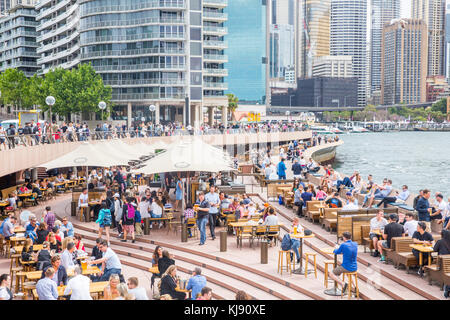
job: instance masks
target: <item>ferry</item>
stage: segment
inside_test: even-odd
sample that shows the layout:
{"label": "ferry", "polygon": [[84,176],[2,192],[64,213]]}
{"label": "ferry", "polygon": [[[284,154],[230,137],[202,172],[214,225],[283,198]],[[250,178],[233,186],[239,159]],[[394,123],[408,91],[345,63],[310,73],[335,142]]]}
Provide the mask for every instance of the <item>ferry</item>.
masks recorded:
{"label": "ferry", "polygon": [[310,127],[313,132],[319,134],[342,134],[345,133],[341,130],[337,128],[325,126],[312,126]]}
{"label": "ferry", "polygon": [[370,131],[363,127],[354,126],[350,131],[352,133],[365,133],[370,132]]}

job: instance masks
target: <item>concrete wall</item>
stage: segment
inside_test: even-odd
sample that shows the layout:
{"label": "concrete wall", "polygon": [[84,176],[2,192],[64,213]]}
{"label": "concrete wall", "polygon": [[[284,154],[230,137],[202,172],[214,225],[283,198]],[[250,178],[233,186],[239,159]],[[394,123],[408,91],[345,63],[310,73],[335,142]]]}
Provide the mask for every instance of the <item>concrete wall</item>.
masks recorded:
{"label": "concrete wall", "polygon": [[[26,147],[22,146],[9,150],[0,151],[0,177],[15,172],[38,166],[42,164],[55,159],[75,149],[81,142],[68,142],[64,143],[50,144],[32,146]],[[209,144],[216,145],[224,145],[228,146],[246,144],[254,144],[275,143],[289,141],[297,139],[310,139],[312,135],[311,131],[305,131],[302,132],[266,133],[244,134],[204,135],[199,137]],[[183,136],[170,136],[166,137],[133,138],[123,139],[124,142],[131,144],[142,142],[150,144],[160,141],[169,144],[175,141],[183,138]],[[90,143],[97,143],[95,140]]]}

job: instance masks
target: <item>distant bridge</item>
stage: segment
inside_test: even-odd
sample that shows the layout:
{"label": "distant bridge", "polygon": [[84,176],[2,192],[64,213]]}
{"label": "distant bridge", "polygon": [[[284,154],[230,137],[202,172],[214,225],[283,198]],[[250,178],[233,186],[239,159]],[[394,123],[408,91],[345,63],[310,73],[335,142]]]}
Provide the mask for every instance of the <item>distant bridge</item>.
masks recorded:
{"label": "distant bridge", "polygon": [[[315,113],[319,113],[327,111],[360,111],[364,109],[364,107],[316,107],[294,106],[271,106],[267,108],[267,113],[280,113],[284,115],[288,110],[291,113],[311,112]],[[425,102],[427,103],[406,104],[384,105],[379,105],[375,108],[379,110],[384,110],[393,107],[421,108],[428,107],[436,102]]]}

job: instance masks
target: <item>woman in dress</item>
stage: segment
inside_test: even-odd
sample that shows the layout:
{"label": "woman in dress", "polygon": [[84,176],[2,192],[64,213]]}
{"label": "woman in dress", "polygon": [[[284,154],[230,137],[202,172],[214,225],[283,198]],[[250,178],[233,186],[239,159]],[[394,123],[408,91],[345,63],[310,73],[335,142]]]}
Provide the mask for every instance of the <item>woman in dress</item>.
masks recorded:
{"label": "woman in dress", "polygon": [[181,180],[179,176],[176,183],[175,195],[176,195],[175,207],[174,210],[176,212],[178,212],[178,207],[181,201],[182,201],[183,193],[183,185]]}

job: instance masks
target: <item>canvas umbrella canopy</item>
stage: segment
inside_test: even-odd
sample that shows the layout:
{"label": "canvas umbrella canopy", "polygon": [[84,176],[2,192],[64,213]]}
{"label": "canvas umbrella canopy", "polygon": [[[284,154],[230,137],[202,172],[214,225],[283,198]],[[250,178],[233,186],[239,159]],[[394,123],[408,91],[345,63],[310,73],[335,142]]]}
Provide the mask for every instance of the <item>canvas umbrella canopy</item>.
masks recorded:
{"label": "canvas umbrella canopy", "polygon": [[116,158],[121,159],[122,159],[128,163],[129,162],[139,160],[140,156],[135,154],[136,150],[133,148],[131,148],[133,154],[127,151],[127,147],[121,146],[112,142],[113,141],[104,141],[96,144],[96,147],[102,152],[106,154],[114,154]]}
{"label": "canvas umbrella canopy", "polygon": [[110,154],[104,151],[99,150],[99,149],[95,144],[87,143],[83,143],[74,150],[56,159],[46,163],[40,165],[37,167],[44,167],[48,170],[56,168],[79,166],[107,167],[124,165],[128,165],[128,160],[119,158],[114,154]]}
{"label": "canvas umbrella canopy", "polygon": [[164,172],[193,172],[197,171],[206,172],[210,172],[231,171],[235,170],[224,152],[210,146],[199,139],[190,139],[186,140],[180,140],[170,145],[165,152],[156,156],[145,163],[145,166],[134,171],[145,174],[152,174]]}
{"label": "canvas umbrella canopy", "polygon": [[110,140],[109,143],[113,146],[119,151],[128,155],[131,159],[136,160],[137,160],[143,156],[147,156],[149,152],[147,152],[138,146],[132,145],[126,143],[121,140],[117,139],[118,140]]}

